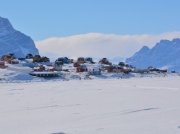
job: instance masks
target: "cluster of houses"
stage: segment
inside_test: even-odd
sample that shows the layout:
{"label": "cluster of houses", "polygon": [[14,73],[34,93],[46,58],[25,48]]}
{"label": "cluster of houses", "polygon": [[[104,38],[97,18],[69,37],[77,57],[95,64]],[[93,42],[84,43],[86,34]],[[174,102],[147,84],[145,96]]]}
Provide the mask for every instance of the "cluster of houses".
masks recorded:
{"label": "cluster of houses", "polygon": [[92,58],[90,57],[85,57],[87,58],[81,57],[77,58],[76,60],[67,58],[68,57],[60,57],[56,60],[54,62],[50,62],[49,58],[45,56],[36,55],[34,56],[31,54],[27,54],[25,58],[16,58],[15,54],[10,53],[12,54],[4,55],[2,56],[0,62],[0,68],[4,68],[8,67],[8,64],[11,64],[21,66],[27,66],[32,68],[32,70],[29,75],[32,75],[42,77],[46,77],[59,76],[61,71],[71,72],[78,73],[86,72],[89,75],[100,75],[100,74],[105,72],[110,73],[121,73],[125,74],[132,73],[145,73],[154,72],[161,73],[165,73],[168,71],[166,70],[159,69],[151,67],[150,67],[146,69],[138,69],[130,65],[123,62],[119,62],[118,64],[114,64],[110,62],[109,62],[107,58],[103,58],[98,62],[94,62]]}

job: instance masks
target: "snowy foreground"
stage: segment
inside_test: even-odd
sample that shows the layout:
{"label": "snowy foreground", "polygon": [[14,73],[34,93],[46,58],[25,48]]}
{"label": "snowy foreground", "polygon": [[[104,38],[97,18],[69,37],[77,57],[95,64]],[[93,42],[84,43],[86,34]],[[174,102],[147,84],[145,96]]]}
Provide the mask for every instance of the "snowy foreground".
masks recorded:
{"label": "snowy foreground", "polygon": [[3,134],[180,134],[180,76],[168,76],[166,77],[151,77],[123,79],[103,79],[81,80],[62,81],[48,80],[44,82],[43,81],[21,82],[10,82],[0,83],[0,133]]}

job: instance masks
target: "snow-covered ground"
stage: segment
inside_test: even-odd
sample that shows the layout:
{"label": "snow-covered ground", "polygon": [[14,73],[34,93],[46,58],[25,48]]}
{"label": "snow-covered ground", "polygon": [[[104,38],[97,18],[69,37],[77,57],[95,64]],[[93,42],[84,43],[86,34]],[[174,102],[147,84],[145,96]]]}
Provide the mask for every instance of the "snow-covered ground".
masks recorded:
{"label": "snow-covered ground", "polygon": [[[83,80],[75,79],[67,81],[63,81],[62,79],[56,79],[46,80],[38,78],[15,72],[11,70],[6,70],[6,76],[2,75],[4,70],[1,70],[1,78],[5,77],[10,79],[7,81],[3,81],[0,84],[0,133],[5,134],[180,134],[180,76],[176,75],[168,75],[164,77],[155,76],[151,77],[145,77],[141,78],[137,76],[118,80],[116,76],[112,77],[107,75],[97,77],[93,76],[91,80]],[[17,79],[22,79],[25,78],[22,82]]]}

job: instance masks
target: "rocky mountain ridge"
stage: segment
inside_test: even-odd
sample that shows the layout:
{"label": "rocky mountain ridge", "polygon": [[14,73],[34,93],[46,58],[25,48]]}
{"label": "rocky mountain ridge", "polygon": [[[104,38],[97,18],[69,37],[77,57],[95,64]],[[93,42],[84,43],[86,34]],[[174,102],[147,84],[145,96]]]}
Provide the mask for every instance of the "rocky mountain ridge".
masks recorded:
{"label": "rocky mountain ridge", "polygon": [[13,53],[17,56],[15,57],[24,57],[29,53],[33,54],[34,55],[39,54],[39,52],[37,48],[35,46],[34,41],[30,38],[32,37],[27,36],[19,31],[15,30],[11,24],[8,19],[0,17],[0,56],[4,55],[5,54]]}
{"label": "rocky mountain ridge", "polygon": [[180,70],[180,39],[178,38],[176,38],[171,41],[167,40],[162,40],[158,43],[152,48],[151,49],[146,46],[142,47],[140,51],[135,53],[132,57],[126,59],[126,63],[130,64],[139,68],[146,68],[150,66],[156,67],[159,68],[168,68],[171,70]]}

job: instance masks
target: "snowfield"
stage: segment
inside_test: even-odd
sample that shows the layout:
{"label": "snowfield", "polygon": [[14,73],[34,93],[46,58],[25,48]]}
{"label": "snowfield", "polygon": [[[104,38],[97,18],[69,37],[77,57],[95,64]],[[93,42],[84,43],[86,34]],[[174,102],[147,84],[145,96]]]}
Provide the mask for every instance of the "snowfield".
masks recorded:
{"label": "snowfield", "polygon": [[78,79],[67,81],[52,79],[53,80],[36,81],[10,82],[0,83],[0,133],[5,134],[180,134],[180,76],[173,76],[169,75],[165,77],[146,77],[142,78],[136,77],[125,79],[119,79],[115,78],[104,79],[78,80]]}

